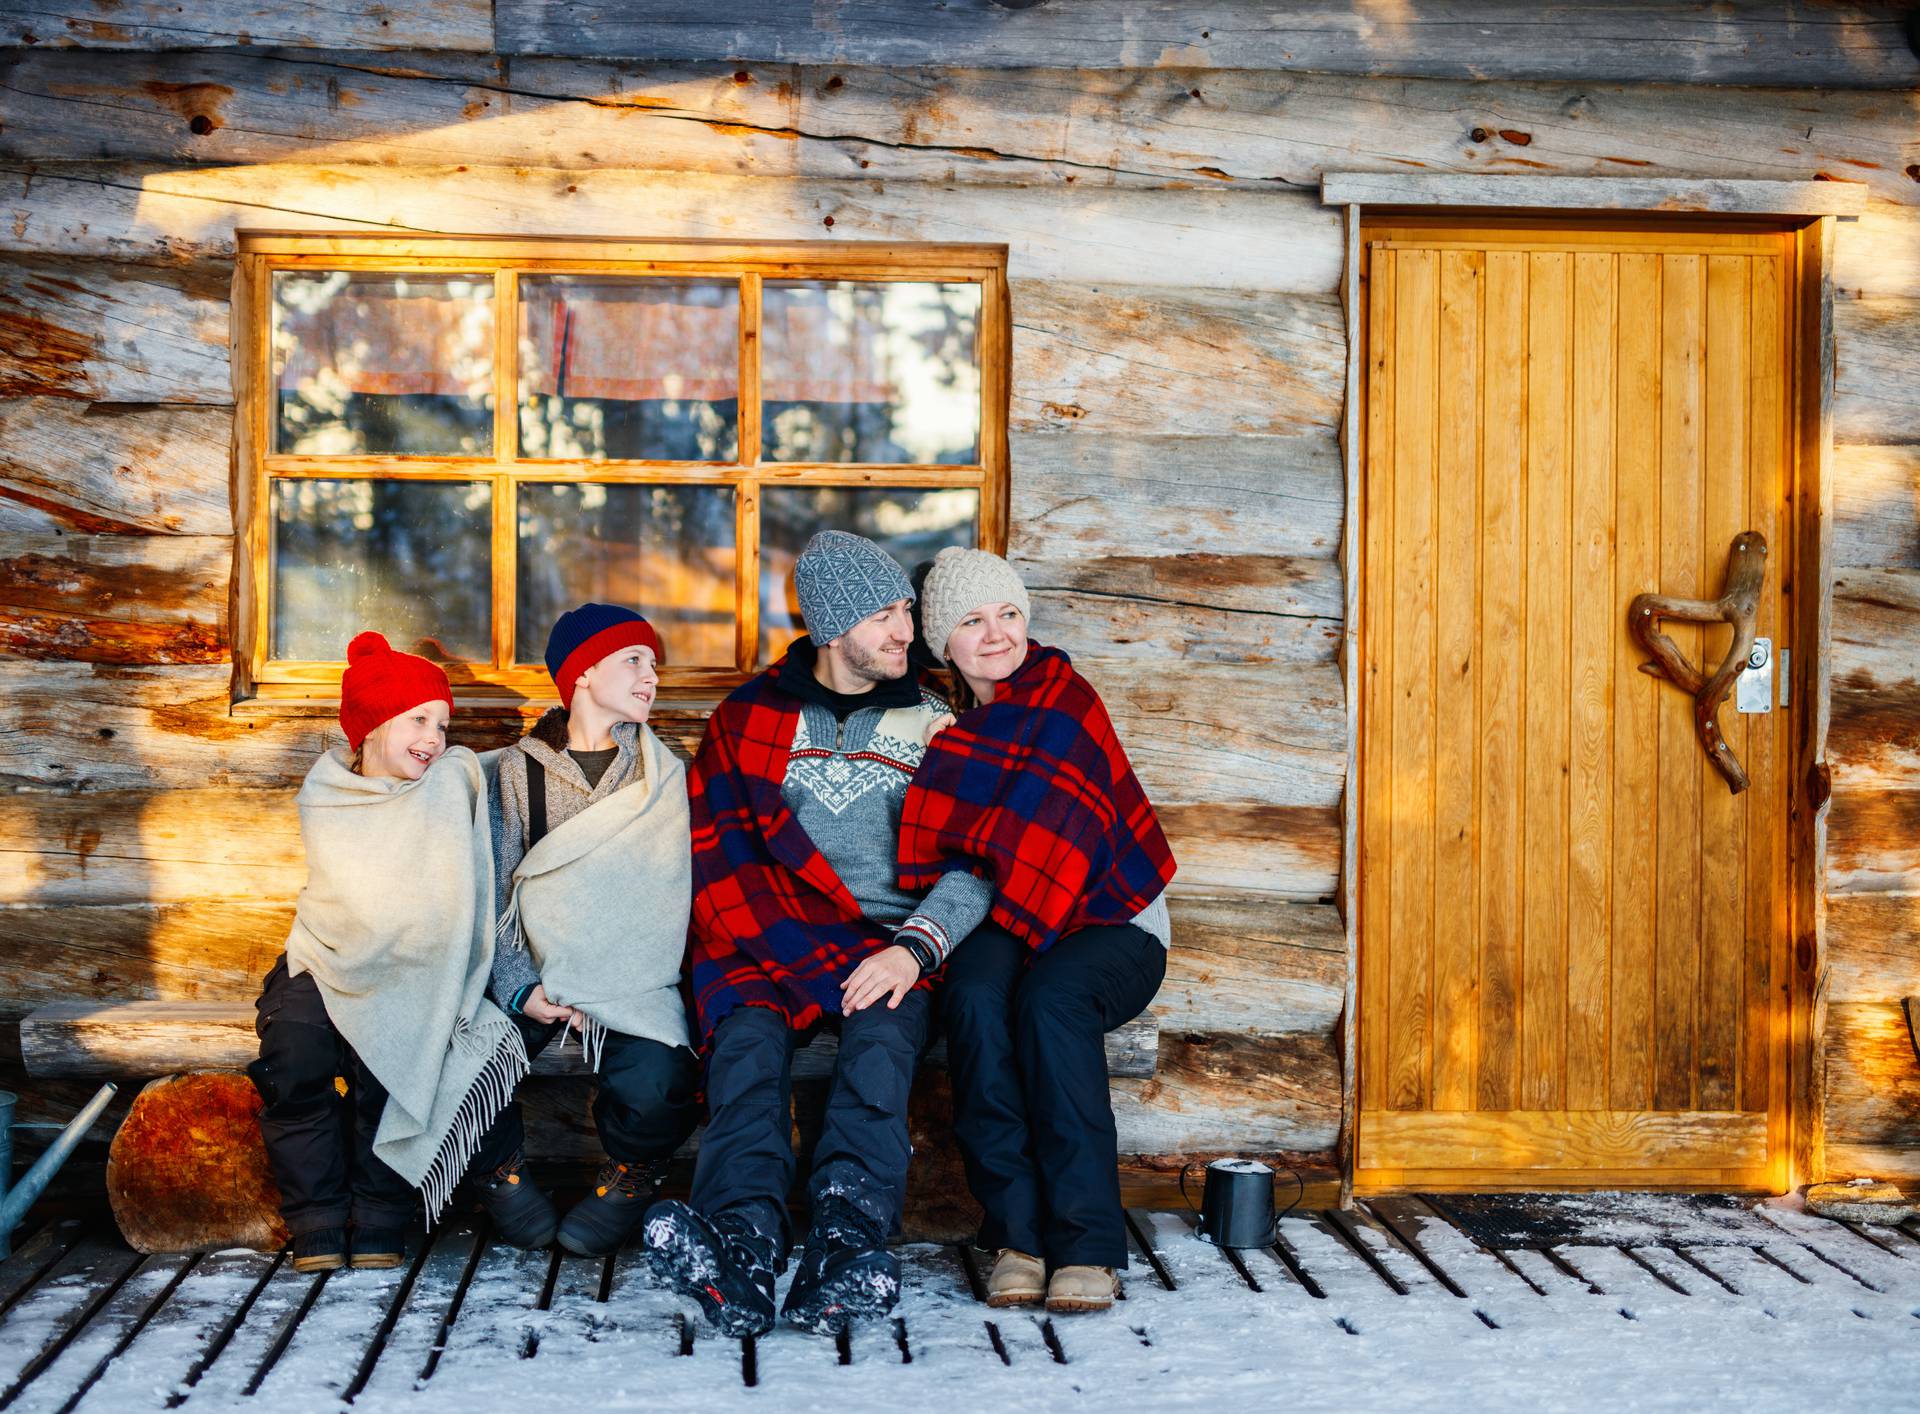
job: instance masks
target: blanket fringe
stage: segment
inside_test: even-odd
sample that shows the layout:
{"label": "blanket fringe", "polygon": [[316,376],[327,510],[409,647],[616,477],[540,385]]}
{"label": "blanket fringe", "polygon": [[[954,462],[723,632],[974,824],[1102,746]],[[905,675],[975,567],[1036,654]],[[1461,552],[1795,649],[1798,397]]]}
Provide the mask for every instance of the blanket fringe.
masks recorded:
{"label": "blanket fringe", "polygon": [[[487,1131],[512,1098],[518,1082],[530,1072],[531,1065],[517,1027],[510,1025],[463,1099],[449,1129],[419,1185],[425,1209],[426,1226],[431,1231]],[[462,1044],[473,1035],[470,1028],[456,1027],[455,1044]]]}

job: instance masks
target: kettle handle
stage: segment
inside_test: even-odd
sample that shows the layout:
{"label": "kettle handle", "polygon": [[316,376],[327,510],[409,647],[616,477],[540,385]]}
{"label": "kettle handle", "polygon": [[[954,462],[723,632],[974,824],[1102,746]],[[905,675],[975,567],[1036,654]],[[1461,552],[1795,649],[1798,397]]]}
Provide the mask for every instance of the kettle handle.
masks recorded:
{"label": "kettle handle", "polygon": [[1207,1160],[1192,1160],[1183,1166],[1180,1172],[1179,1181],[1179,1188],[1184,1201],[1196,1218],[1200,1217],[1199,1210],[1195,1207],[1187,1189],[1188,1174],[1196,1164],[1205,1164]]}

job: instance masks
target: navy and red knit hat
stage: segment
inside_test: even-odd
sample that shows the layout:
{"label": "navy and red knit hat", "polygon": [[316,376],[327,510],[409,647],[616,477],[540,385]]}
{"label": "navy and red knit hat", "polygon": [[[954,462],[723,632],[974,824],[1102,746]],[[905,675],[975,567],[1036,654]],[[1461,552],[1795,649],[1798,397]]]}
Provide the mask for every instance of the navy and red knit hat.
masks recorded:
{"label": "navy and red knit hat", "polygon": [[599,603],[586,603],[561,615],[550,632],[544,657],[563,708],[569,708],[578,678],[602,659],[622,649],[638,645],[652,649],[657,663],[665,660],[657,633],[642,615],[623,607]]}
{"label": "navy and red knit hat", "polygon": [[428,701],[442,700],[454,707],[450,684],[444,669],[429,659],[393,649],[386,638],[376,631],[358,633],[347,647],[347,666],[342,676],[339,719],[351,749],[358,750],[368,733],[384,722]]}

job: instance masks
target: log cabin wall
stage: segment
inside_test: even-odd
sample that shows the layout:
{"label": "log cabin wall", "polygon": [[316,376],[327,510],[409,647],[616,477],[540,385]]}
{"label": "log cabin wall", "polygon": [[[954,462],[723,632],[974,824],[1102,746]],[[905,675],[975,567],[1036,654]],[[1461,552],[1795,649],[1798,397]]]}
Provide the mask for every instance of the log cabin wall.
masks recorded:
{"label": "log cabin wall", "polygon": [[[1341,1163],[1344,931],[1337,909],[1347,722],[1340,667],[1345,235],[1316,192],[1326,170],[1856,180],[1871,187],[1870,209],[1836,234],[1832,772],[1825,935],[1803,939],[1810,966],[1824,967],[1825,1169],[1920,1177],[1920,1080],[1896,999],[1920,991],[1920,69],[1899,6],[1649,3],[1625,26],[1600,7],[1447,3],[1263,6],[742,2],[726,11],[663,0],[587,5],[510,0],[292,7],[277,28],[268,7],[207,0],[185,31],[176,6],[49,0],[0,22],[0,685],[0,1021],[66,997],[250,997],[279,946],[302,873],[292,788],[335,730],[329,709],[230,704],[232,385],[228,317],[236,228],[1006,242],[1014,336],[1010,552],[1035,590],[1037,633],[1071,650],[1105,694],[1181,860],[1158,1075],[1115,1084],[1123,1151],[1150,1168],[1202,1153],[1288,1154],[1323,1176]],[[36,1118],[67,1113],[80,1090],[23,1080],[15,1054],[0,1070]],[[468,723],[470,744],[500,744],[515,721]],[[580,1147],[561,1105],[540,1140]],[[684,749],[701,725],[685,714],[664,724]]]}

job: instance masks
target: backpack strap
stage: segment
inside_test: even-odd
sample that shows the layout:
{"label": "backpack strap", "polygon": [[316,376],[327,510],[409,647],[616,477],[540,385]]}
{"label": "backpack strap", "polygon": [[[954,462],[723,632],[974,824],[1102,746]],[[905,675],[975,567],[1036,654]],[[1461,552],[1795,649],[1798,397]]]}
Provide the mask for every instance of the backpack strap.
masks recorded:
{"label": "backpack strap", "polygon": [[530,754],[524,753],[526,761],[529,827],[527,848],[529,852],[548,833],[546,773],[543,764]]}

